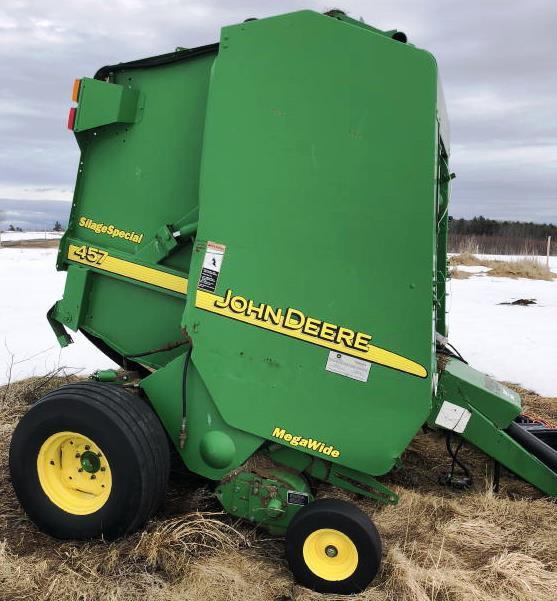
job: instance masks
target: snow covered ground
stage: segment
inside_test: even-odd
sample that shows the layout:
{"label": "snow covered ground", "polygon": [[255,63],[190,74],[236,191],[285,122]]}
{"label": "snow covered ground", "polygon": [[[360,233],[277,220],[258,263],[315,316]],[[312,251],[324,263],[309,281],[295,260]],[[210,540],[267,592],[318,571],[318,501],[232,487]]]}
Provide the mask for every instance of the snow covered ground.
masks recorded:
{"label": "snow covered ground", "polygon": [[0,232],[0,242],[6,241],[33,240],[60,239],[64,232],[42,231],[37,231],[33,232],[29,231],[23,232],[12,232],[7,231],[3,232]]}
{"label": "snow covered ground", "polygon": [[[473,273],[472,277],[462,280],[454,279],[450,281],[448,302],[449,318],[449,340],[472,366],[493,376],[499,380],[513,382],[546,396],[557,396],[557,280],[551,281],[490,277],[488,268],[480,266],[458,266],[458,270]],[[512,302],[519,299],[536,299],[536,304],[525,306],[499,304]],[[478,255],[483,258],[508,261],[522,258],[510,256]],[[557,257],[549,257],[550,268],[557,273]],[[539,261],[545,264],[545,257],[538,257]]]}
{"label": "snow covered ground", "polygon": [[[557,396],[557,282],[489,277],[481,268],[469,269],[475,274],[466,280],[451,280],[448,299],[450,340],[474,368],[487,372],[500,380],[514,382],[547,396]],[[81,335],[72,333],[75,343],[61,351],[45,317],[47,310],[62,296],[65,274],[56,272],[54,268],[57,249],[27,249],[1,248],[0,253],[0,383],[6,382],[11,370],[11,378],[15,380],[34,374],[38,375],[61,366],[86,375],[96,368],[110,367],[114,365]],[[536,299],[536,305],[526,306],[500,305],[521,298]],[[557,256],[550,259],[552,269],[557,272]]]}
{"label": "snow covered ground", "polygon": [[34,375],[41,375],[60,367],[67,367],[68,373],[90,374],[94,369],[115,366],[80,334],[71,333],[75,343],[61,350],[46,318],[46,312],[62,296],[65,278],[65,273],[55,271],[57,249],[38,249],[0,248],[0,384],[10,379],[15,380]]}
{"label": "snow covered ground", "polygon": [[[498,278],[486,276],[478,276],[463,280],[452,280],[450,286],[449,311],[449,340],[472,366],[493,376],[497,379],[516,383],[546,396],[557,396],[557,281],[550,282],[537,280]],[[498,304],[521,299],[536,299],[536,304],[528,306],[504,305]]]}

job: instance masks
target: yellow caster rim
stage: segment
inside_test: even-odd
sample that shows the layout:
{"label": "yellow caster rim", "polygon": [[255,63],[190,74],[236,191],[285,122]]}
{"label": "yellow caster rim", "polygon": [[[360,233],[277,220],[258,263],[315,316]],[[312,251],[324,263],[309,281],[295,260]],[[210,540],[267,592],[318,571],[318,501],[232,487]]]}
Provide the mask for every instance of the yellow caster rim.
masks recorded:
{"label": "yellow caster rim", "polygon": [[37,459],[37,470],[41,487],[51,502],[64,511],[76,515],[87,515],[95,512],[102,508],[109,498],[112,486],[112,477],[109,462],[100,448],[88,437],[78,433],[65,431],[51,435],[41,446]]}
{"label": "yellow caster rim", "polygon": [[320,578],[330,581],[341,581],[350,577],[356,570],[358,563],[358,550],[350,538],[342,532],[334,529],[320,529],[311,533],[303,543],[303,557],[308,568]]}

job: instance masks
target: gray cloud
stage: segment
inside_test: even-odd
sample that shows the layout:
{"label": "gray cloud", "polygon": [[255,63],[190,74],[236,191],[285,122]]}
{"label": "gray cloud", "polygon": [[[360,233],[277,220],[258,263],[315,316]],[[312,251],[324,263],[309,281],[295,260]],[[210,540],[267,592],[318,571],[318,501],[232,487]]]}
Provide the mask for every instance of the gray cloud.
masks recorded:
{"label": "gray cloud", "polygon": [[49,201],[38,201],[28,200],[24,202],[6,199],[0,199],[0,230],[7,230],[10,225],[31,231],[35,230],[40,231],[52,229],[57,220],[65,225],[68,220],[71,206],[71,202]]}
{"label": "gray cloud", "polygon": [[[452,213],[457,216],[483,215],[499,218],[557,222],[557,110],[557,71],[554,66],[557,59],[557,4],[551,0],[468,0],[446,0],[442,3],[434,0],[346,0],[339,6],[353,16],[383,29],[399,28],[407,33],[411,42],[432,52],[439,62],[448,107],[453,141],[452,168],[458,174],[453,186]],[[302,2],[199,0],[96,0],[4,0],[0,9],[0,198],[70,198],[78,159],[77,146],[65,126],[73,78],[94,73],[101,65],[167,52],[178,46],[192,47],[218,40],[220,26],[244,20],[304,8],[325,11],[332,6],[309,0]]]}

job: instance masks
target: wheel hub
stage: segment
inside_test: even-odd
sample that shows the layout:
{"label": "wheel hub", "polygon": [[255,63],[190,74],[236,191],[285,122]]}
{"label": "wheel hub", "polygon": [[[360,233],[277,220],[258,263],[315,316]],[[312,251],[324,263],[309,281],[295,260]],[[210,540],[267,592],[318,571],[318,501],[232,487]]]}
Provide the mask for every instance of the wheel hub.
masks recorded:
{"label": "wheel hub", "polygon": [[88,515],[99,510],[109,498],[112,486],[112,475],[108,461],[96,443],[84,435],[73,432],[59,432],[49,437],[40,448],[37,460],[37,469],[40,483],[44,492],[52,502],[62,510],[75,515]]}
{"label": "wheel hub", "polygon": [[341,581],[347,579],[355,572],[359,561],[357,548],[349,536],[339,530],[325,528],[313,531],[306,539],[303,546],[303,555],[305,563],[312,572],[322,579],[330,581]]}
{"label": "wheel hub", "polygon": [[99,471],[101,467],[101,463],[100,459],[98,455],[91,451],[87,451],[80,456],[81,467],[88,473],[93,474]]}

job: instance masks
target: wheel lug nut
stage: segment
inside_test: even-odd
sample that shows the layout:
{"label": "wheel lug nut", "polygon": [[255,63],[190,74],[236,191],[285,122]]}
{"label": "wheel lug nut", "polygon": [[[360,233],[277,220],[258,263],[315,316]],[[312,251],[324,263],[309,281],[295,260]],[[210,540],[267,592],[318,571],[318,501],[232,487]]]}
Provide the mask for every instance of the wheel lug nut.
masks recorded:
{"label": "wheel lug nut", "polygon": [[101,467],[100,470],[101,472],[105,472],[106,470],[106,468],[105,467]]}
{"label": "wheel lug nut", "polygon": [[75,456],[75,458],[80,458],[81,454],[80,456],[80,453],[76,453]]}
{"label": "wheel lug nut", "polygon": [[96,476],[93,474],[92,474],[90,479],[92,480],[96,479]]}
{"label": "wheel lug nut", "polygon": [[52,459],[50,462],[50,465],[55,465],[55,463]]}
{"label": "wheel lug nut", "polygon": [[83,472],[83,468],[79,468],[78,471],[78,472],[82,473],[80,472]]}
{"label": "wheel lug nut", "polygon": [[85,450],[88,450],[86,451],[90,450],[90,445],[85,445]]}

